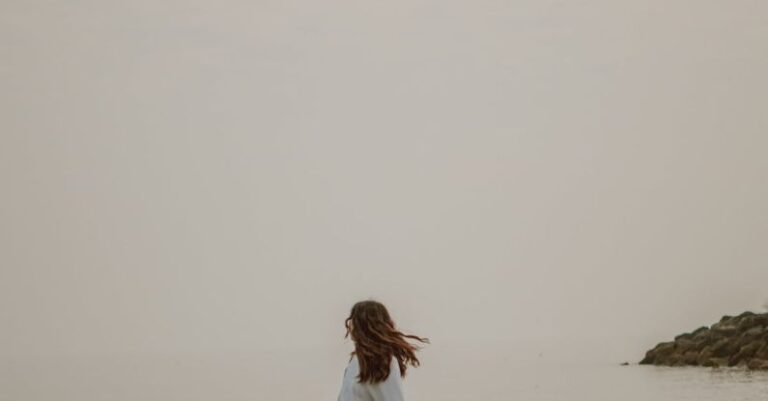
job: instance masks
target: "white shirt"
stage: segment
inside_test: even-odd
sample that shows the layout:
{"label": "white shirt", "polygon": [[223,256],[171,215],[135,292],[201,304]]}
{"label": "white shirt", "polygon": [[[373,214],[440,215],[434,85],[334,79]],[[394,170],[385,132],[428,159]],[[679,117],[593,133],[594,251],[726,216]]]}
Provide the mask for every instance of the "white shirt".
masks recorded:
{"label": "white shirt", "polygon": [[356,355],[354,355],[345,370],[341,389],[338,397],[338,401],[405,401],[402,382],[401,373],[397,359],[393,355],[390,365],[390,374],[385,380],[374,384],[368,383],[359,383],[357,377],[360,371],[359,363]]}

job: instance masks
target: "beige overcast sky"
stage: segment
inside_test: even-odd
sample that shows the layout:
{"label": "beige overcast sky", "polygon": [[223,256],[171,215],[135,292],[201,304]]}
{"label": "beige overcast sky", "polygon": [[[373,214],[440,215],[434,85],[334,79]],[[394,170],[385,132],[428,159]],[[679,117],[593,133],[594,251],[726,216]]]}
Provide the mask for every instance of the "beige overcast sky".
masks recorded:
{"label": "beige overcast sky", "polygon": [[759,309],[768,294],[768,23],[768,2],[761,0],[527,1],[288,1],[70,1],[4,0],[0,6],[0,322],[0,355],[23,355],[250,351],[296,347],[340,347],[345,315],[354,301],[372,296],[387,303],[402,327],[442,344],[535,339],[613,338],[635,352],[667,337],[715,321],[721,314]]}

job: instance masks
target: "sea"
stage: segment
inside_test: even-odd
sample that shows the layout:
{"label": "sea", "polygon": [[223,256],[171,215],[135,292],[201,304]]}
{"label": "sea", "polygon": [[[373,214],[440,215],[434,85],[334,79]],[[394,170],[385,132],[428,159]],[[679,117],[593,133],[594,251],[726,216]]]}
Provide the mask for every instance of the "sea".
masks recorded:
{"label": "sea", "polygon": [[[349,348],[300,348],[291,348],[218,352],[176,353],[31,356],[19,355],[0,358],[0,401],[230,401],[240,400],[263,401],[336,401]],[[686,401],[768,401],[768,373],[735,368],[671,367],[640,366],[632,359],[629,366],[622,366],[615,352],[600,353],[599,348],[575,349],[566,352],[556,347],[515,347],[504,344],[466,345],[433,344],[421,351],[421,367],[409,369],[404,381],[406,401]]]}

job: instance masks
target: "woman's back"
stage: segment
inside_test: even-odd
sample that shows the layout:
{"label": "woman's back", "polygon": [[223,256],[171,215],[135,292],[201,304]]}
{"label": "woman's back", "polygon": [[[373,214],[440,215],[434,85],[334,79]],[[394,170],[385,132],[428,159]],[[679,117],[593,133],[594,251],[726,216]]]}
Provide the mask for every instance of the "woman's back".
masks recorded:
{"label": "woman's back", "polygon": [[393,355],[390,365],[390,372],[387,378],[383,381],[371,384],[367,382],[363,383],[358,382],[358,377],[360,370],[359,362],[356,355],[354,355],[345,370],[341,390],[337,401],[405,401],[400,368],[397,360]]}

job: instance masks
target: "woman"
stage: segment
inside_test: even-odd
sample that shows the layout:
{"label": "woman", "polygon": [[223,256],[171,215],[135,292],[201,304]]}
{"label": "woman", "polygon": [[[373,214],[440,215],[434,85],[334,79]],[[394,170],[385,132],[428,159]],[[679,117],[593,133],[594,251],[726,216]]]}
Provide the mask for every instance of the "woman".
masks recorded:
{"label": "woman", "polygon": [[345,370],[338,401],[405,401],[401,379],[405,376],[408,364],[417,367],[420,363],[414,352],[421,348],[409,343],[406,338],[414,339],[423,343],[429,343],[429,339],[405,334],[397,330],[385,306],[377,301],[369,300],[356,303],[352,308],[349,316],[345,321],[346,332],[345,338],[350,335],[356,349],[351,354],[349,363]]}

